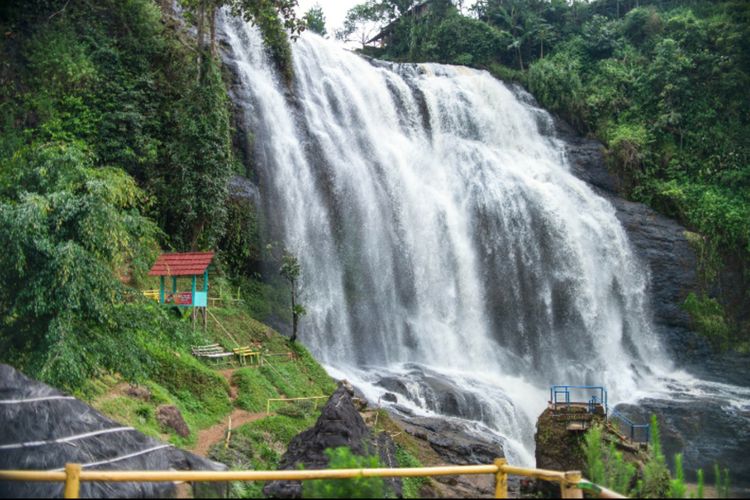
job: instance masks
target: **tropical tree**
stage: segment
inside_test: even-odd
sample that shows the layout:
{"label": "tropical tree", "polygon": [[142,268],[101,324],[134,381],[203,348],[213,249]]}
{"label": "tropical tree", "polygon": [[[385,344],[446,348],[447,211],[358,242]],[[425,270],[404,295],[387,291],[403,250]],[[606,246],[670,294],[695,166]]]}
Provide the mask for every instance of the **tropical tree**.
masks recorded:
{"label": "tropical tree", "polygon": [[291,296],[291,309],[293,325],[292,334],[290,340],[293,344],[297,339],[298,325],[299,319],[306,314],[306,308],[297,302],[299,293],[298,289],[301,272],[301,266],[296,256],[288,251],[285,251],[282,257],[282,264],[279,271],[282,277],[289,283]]}
{"label": "tropical tree", "polygon": [[336,38],[345,42],[355,42],[360,43],[363,49],[372,38],[376,36],[385,25],[390,17],[387,9],[383,3],[374,0],[370,0],[364,3],[356,5],[348,11],[344,23],[343,28],[336,32]]}
{"label": "tropical tree", "polygon": [[324,12],[320,5],[316,4],[305,13],[303,19],[306,25],[307,29],[324,37],[327,37],[326,20]]}

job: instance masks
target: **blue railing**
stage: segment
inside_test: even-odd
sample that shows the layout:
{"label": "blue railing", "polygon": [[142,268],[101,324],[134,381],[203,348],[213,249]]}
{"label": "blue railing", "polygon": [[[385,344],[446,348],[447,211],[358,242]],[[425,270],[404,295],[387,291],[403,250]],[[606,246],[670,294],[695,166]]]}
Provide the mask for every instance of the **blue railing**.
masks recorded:
{"label": "blue railing", "polygon": [[[606,389],[601,386],[581,386],[555,385],[550,388],[550,402],[557,407],[557,405],[585,404],[589,413],[595,413],[598,407],[602,407],[609,421],[615,420],[619,422],[618,428],[633,442],[640,443],[648,443],[650,439],[650,424],[636,424],[627,417],[615,409],[609,409],[608,404],[608,394]],[[573,392],[584,398],[581,400],[571,400],[571,394]]]}
{"label": "blue railing", "polygon": [[[550,402],[555,405],[564,404],[568,406],[572,403],[587,404],[590,413],[594,413],[597,407],[603,407],[606,413],[608,398],[606,388],[599,386],[567,386],[558,385],[550,387]],[[578,401],[571,401],[571,391],[578,393],[582,393],[585,395],[584,400]]]}
{"label": "blue railing", "polygon": [[636,424],[627,417],[613,408],[609,413],[609,420],[611,421],[614,419],[619,420],[624,427],[619,428],[626,431],[627,435],[632,442],[641,443],[650,443],[650,424]]}

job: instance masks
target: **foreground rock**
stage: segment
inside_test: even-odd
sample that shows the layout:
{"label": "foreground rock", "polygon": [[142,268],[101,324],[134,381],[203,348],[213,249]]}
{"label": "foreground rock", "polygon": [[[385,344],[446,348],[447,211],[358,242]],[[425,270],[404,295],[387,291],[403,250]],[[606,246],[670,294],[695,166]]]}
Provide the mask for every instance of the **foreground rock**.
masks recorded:
{"label": "foreground rock", "polygon": [[[602,426],[602,439],[605,444],[614,443],[617,450],[622,453],[624,459],[640,468],[647,458],[647,454],[637,446],[622,441],[607,425],[606,417],[602,409],[596,413],[589,413],[584,407],[558,407],[558,409],[547,408],[538,419],[535,440],[536,468],[559,471],[580,471],[586,476],[587,464],[583,448],[585,431],[595,425]],[[560,488],[556,484],[537,480],[535,490],[545,498],[560,498]]]}
{"label": "foreground rock", "polygon": [[[225,466],[202,458],[158,441],[109,419],[86,404],[51,387],[28,378],[10,366],[0,364],[0,429],[0,470],[18,469],[23,470],[62,470],[66,463],[83,464],[86,470],[226,470]],[[157,498],[174,496],[176,492],[174,483],[98,483],[82,483],[80,492],[81,498]],[[0,498],[62,498],[63,483],[20,482],[0,481]],[[205,484],[195,491],[196,496],[223,495],[225,486]]]}
{"label": "foreground rock", "polygon": [[[439,456],[442,461],[441,465],[487,465],[504,456],[503,443],[488,437],[482,437],[470,431],[465,424],[453,419],[426,417],[418,417],[394,412],[390,414],[391,419],[405,432],[417,439],[426,442]],[[476,475],[478,476],[439,477],[433,478],[442,485],[434,492],[441,497],[452,498],[494,498],[495,480],[492,475]],[[514,492],[519,490],[518,478],[510,478],[509,490]]]}
{"label": "foreground rock", "polygon": [[470,432],[459,422],[443,418],[423,417],[408,417],[400,419],[400,423],[406,432],[417,438],[428,442],[435,451],[448,463],[455,465],[486,465],[494,463],[495,459],[504,457],[501,442],[492,440],[491,438],[483,439]]}
{"label": "foreground rock", "polygon": [[[340,386],[327,403],[314,427],[293,438],[281,460],[279,470],[297,470],[301,464],[306,469],[323,469],[328,467],[328,458],[324,452],[328,448],[349,447],[353,454],[363,456],[378,455],[384,467],[398,467],[395,445],[389,436],[384,433],[373,435],[358,412],[352,400],[352,393],[346,386]],[[264,494],[269,497],[282,498],[302,498],[302,486],[300,482],[277,481],[268,483],[264,488]],[[401,480],[393,479],[385,482],[395,496],[401,497]]]}

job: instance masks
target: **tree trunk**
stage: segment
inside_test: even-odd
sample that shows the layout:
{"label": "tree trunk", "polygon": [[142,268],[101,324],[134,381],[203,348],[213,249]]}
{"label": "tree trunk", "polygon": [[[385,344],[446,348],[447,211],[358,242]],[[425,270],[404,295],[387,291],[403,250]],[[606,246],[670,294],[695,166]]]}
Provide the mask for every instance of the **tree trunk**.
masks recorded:
{"label": "tree trunk", "polygon": [[217,9],[215,4],[212,4],[211,8],[210,19],[210,48],[212,56],[216,56],[216,25]]}
{"label": "tree trunk", "polygon": [[296,283],[292,282],[291,298],[292,302],[293,327],[293,331],[290,340],[293,344],[296,341],[297,337],[298,313],[297,315],[296,306],[295,287]]}
{"label": "tree trunk", "polygon": [[160,0],[160,6],[164,17],[170,17],[173,15],[172,6],[172,0]]}
{"label": "tree trunk", "polygon": [[203,73],[203,53],[205,42],[204,43],[205,35],[205,6],[206,0],[200,0],[198,13],[197,28],[197,37],[198,59],[198,71],[199,81],[202,81]]}

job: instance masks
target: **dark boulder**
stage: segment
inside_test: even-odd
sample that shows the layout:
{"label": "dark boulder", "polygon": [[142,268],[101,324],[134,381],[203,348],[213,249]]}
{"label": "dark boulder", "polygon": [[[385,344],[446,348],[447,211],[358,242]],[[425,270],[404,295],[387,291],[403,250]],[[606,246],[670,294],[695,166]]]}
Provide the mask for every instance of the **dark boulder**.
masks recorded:
{"label": "dark boulder", "polygon": [[[307,430],[293,438],[281,460],[279,470],[296,470],[301,464],[306,469],[323,469],[328,467],[328,457],[324,454],[327,448],[348,447],[353,454],[363,456],[378,455],[384,467],[398,467],[395,455],[395,446],[389,436],[384,433],[373,435],[356,409],[352,400],[352,393],[341,385],[328,401],[314,427]],[[281,481],[267,483],[263,491],[266,496],[278,498],[300,498],[302,493],[301,482]],[[386,481],[387,485],[397,497],[401,497],[401,481],[396,479]]]}
{"label": "dark boulder", "polygon": [[458,465],[484,465],[491,464],[498,458],[504,457],[503,443],[488,436],[482,437],[470,431],[465,423],[454,419],[426,417],[399,417],[394,415],[392,416],[406,432],[417,438],[428,442],[433,449],[448,463]]}
{"label": "dark boulder", "polygon": [[398,398],[395,394],[388,392],[382,396],[383,401],[394,403],[398,403]]}
{"label": "dark boulder", "polygon": [[180,436],[184,438],[189,436],[190,432],[188,426],[180,412],[175,406],[169,405],[162,405],[157,408],[156,415],[157,421],[163,426],[172,429]]}
{"label": "dark boulder", "polygon": [[[51,387],[28,378],[10,366],[0,364],[0,429],[0,470],[60,470],[68,463],[82,464],[85,470],[226,470],[225,466],[202,458],[151,438],[131,428],[111,420],[86,404]],[[174,483],[144,483],[82,482],[80,493],[82,498],[157,498],[174,496],[176,492]],[[0,481],[0,498],[19,498],[62,497],[63,483]],[[205,483],[195,496],[208,496],[224,495],[225,485]]]}
{"label": "dark boulder", "polygon": [[131,385],[125,390],[125,394],[132,397],[143,400],[150,403],[152,395],[149,389],[144,387]]}

